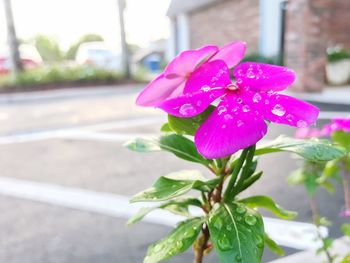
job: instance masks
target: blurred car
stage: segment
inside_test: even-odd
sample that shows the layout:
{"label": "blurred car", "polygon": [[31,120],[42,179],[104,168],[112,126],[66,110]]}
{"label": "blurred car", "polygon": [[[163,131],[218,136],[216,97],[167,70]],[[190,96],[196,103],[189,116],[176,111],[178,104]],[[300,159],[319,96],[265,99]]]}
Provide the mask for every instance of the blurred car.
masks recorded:
{"label": "blurred car", "polygon": [[84,43],[79,46],[75,59],[76,63],[80,65],[91,65],[102,68],[110,70],[121,70],[121,59],[119,55],[111,49],[103,42],[87,42],[89,43]]}
{"label": "blurred car", "polygon": [[[20,56],[22,64],[23,65],[25,69],[30,69],[35,68],[42,64],[42,59],[39,53],[35,47],[31,45],[25,44],[21,44],[19,47]],[[0,49],[0,74],[7,74],[10,72],[11,64],[10,66],[9,52],[8,47],[3,47],[1,48]]]}

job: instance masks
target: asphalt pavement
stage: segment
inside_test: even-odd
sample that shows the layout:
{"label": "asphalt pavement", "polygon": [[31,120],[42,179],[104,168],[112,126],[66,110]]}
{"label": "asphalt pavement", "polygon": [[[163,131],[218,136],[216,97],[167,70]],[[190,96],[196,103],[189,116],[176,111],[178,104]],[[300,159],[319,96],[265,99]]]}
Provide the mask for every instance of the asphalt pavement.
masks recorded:
{"label": "asphalt pavement", "polygon": [[[164,114],[157,110],[141,108],[134,105],[135,96],[141,87],[125,86],[126,87],[68,90],[10,95],[0,95],[0,183],[2,178],[17,179],[21,181],[43,183],[63,189],[81,189],[97,193],[128,197],[149,186],[161,175],[183,169],[198,169],[209,176],[206,170],[197,164],[181,161],[168,153],[158,153],[142,154],[129,151],[122,146],[124,141],[134,136],[145,135],[156,135],[164,119]],[[45,195],[35,198],[20,189],[16,197],[0,189],[0,208],[2,212],[0,219],[0,262],[15,263],[27,263],[101,262],[136,263],[141,262],[149,244],[157,240],[170,231],[172,227],[162,224],[141,222],[131,227],[126,227],[126,218],[97,212],[50,203]],[[265,172],[264,177],[245,194],[268,194],[278,203],[286,208],[300,212],[297,221],[310,222],[310,217],[307,196],[302,188],[288,186],[286,182],[287,175],[299,165],[291,155],[284,153],[277,153],[262,157],[259,165]],[[341,192],[330,197],[326,192],[321,192],[318,198],[322,214],[336,222],[330,229],[332,235],[337,238],[340,234],[336,227],[343,221],[337,215],[342,202]],[[271,125],[269,133],[264,139],[272,139],[281,134],[293,135],[295,129],[290,127]],[[323,104],[319,106],[327,112],[338,111],[349,112],[350,107],[346,105]],[[187,252],[168,261],[170,262],[192,262],[192,251]],[[277,257],[266,251],[263,262],[267,262]],[[214,255],[210,255],[206,262],[217,262]],[[297,252],[292,247],[286,248],[287,254]],[[319,125],[327,121],[321,120]],[[263,214],[272,217],[270,213]]]}

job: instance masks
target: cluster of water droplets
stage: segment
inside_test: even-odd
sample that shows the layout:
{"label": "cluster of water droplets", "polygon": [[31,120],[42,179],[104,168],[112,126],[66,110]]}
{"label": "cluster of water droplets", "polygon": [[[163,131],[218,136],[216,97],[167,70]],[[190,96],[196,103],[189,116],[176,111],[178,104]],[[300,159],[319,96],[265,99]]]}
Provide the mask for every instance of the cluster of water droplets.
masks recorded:
{"label": "cluster of water droplets", "polygon": [[220,69],[216,74],[216,75],[211,78],[211,83],[214,85],[216,85],[219,80],[220,80],[221,76],[225,74],[227,72],[223,69]]}

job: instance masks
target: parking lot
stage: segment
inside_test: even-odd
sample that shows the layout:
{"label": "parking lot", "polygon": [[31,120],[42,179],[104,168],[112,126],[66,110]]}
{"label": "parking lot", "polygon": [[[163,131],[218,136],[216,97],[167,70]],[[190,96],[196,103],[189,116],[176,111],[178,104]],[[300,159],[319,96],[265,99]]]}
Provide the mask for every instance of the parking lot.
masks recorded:
{"label": "parking lot", "polygon": [[[160,126],[167,119],[160,111],[136,107],[133,102],[141,87],[127,86],[118,88],[79,89],[0,96],[0,206],[2,213],[0,220],[0,262],[14,263],[25,262],[109,262],[132,263],[141,262],[149,244],[157,240],[171,230],[171,217],[162,214],[130,227],[126,226],[126,219],[136,208],[128,205],[127,198],[149,186],[161,175],[181,169],[197,169],[207,173],[203,168],[196,164],[180,161],[169,153],[154,153],[144,154],[132,152],[123,147],[124,141],[137,136],[151,136],[157,134]],[[299,215],[296,221],[309,222],[310,216],[307,197],[302,188],[288,186],[286,182],[287,175],[297,167],[297,162],[294,157],[283,152],[261,157],[260,168],[265,171],[263,178],[249,192],[255,194],[270,195],[278,203],[288,209],[298,211]],[[334,226],[330,229],[333,236],[339,236],[337,226],[341,220],[337,217],[342,201],[341,190],[337,195],[331,196],[322,192],[319,196],[321,213],[335,222]],[[271,125],[269,134],[263,140],[270,140],[281,134],[293,135],[295,128]],[[347,113],[350,107],[321,104],[322,116],[332,116],[332,111]],[[168,262],[191,262],[192,256],[190,251]],[[264,262],[277,258],[266,250]],[[291,245],[285,249],[289,255],[297,251],[295,246]],[[206,262],[215,262],[215,257],[211,256]],[[319,124],[328,121],[324,118]],[[270,213],[263,214],[272,217]]]}

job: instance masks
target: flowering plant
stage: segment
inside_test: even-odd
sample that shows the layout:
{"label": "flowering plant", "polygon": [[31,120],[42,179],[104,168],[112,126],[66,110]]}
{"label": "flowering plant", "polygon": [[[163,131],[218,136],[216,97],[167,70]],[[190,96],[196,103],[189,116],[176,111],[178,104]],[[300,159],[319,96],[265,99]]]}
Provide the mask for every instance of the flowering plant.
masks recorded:
{"label": "flowering plant", "polygon": [[[333,145],[341,150],[344,153],[334,160],[322,162],[316,162],[304,160],[302,167],[291,174],[289,178],[289,183],[294,184],[300,184],[304,185],[310,200],[310,205],[313,222],[318,228],[323,225],[328,226],[332,223],[320,215],[316,199],[316,195],[319,188],[322,187],[332,194],[335,191],[334,182],[339,182],[343,185],[344,203],[344,209],[338,214],[343,217],[350,217],[350,190],[349,186],[350,168],[350,118],[334,118],[320,130],[315,128],[305,128],[297,130],[296,134],[296,138],[316,140],[323,137],[329,137]],[[317,251],[319,253],[323,252],[328,262],[333,263],[341,255],[335,255],[331,250],[333,242],[332,238],[323,236],[320,231],[317,239],[321,240],[321,245]],[[341,227],[342,232],[347,236],[350,236],[350,224],[343,224]],[[338,262],[349,262],[350,258],[350,251],[344,251],[344,258]]]}
{"label": "flowering plant", "polygon": [[[125,143],[128,148],[140,152],[167,151],[184,160],[204,165],[214,176],[206,178],[197,171],[182,171],[160,177],[152,187],[134,196],[130,202],[160,202],[157,206],[145,208],[128,221],[133,224],[155,209],[164,209],[189,217],[167,236],[149,247],[144,263],[160,262],[185,251],[192,245],[195,252],[195,262],[202,262],[204,256],[214,248],[221,262],[244,262],[249,263],[260,262],[265,245],[278,254],[283,254],[282,249],[265,234],[263,219],[257,209],[264,208],[284,219],[294,218],[296,214],[280,207],[269,197],[260,195],[243,198],[239,195],[263,176],[263,171],[257,171],[258,156],[270,153],[283,151],[295,153],[311,161],[327,161],[339,157],[343,152],[322,141],[312,141],[281,137],[272,142],[256,146],[257,142],[262,139],[267,132],[269,123],[273,122],[298,127],[306,127],[316,122],[319,109],[310,104],[279,93],[294,82],[295,76],[293,71],[285,67],[273,65],[249,62],[238,64],[243,57],[246,49],[245,43],[239,41],[228,44],[221,48],[212,45],[193,50],[184,51],[171,61],[162,73],[147,86],[138,96],[137,104],[141,106],[151,106],[162,109],[168,114],[168,122],[161,127],[162,134],[158,139],[138,138]],[[191,206],[199,207],[203,212],[201,216],[192,217],[187,209]],[[190,191],[196,193],[194,197],[186,196]]]}

